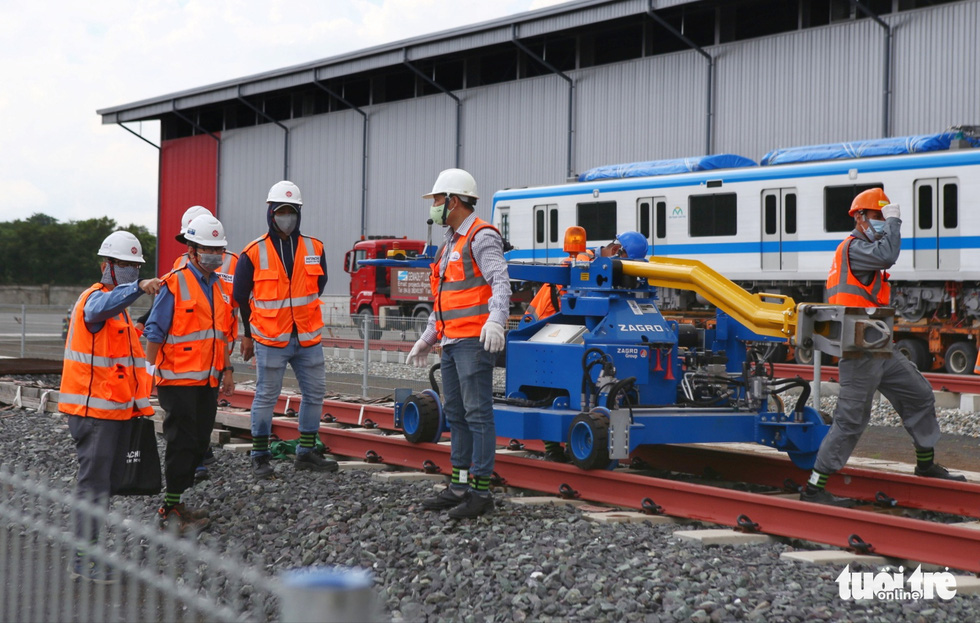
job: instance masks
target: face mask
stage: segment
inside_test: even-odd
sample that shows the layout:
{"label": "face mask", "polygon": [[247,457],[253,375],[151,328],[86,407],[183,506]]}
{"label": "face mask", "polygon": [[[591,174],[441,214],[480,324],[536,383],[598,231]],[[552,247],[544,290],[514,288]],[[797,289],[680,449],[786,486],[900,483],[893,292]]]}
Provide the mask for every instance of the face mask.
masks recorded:
{"label": "face mask", "polygon": [[447,196],[446,201],[440,205],[434,205],[430,207],[430,217],[435,225],[447,226],[446,220],[449,214],[453,210],[446,209],[450,200]]}
{"label": "face mask", "polygon": [[210,254],[198,252],[198,262],[202,268],[207,271],[212,272],[220,268],[223,262],[223,254]]}
{"label": "face mask", "polygon": [[114,286],[134,282],[138,279],[139,271],[139,267],[124,267],[112,264],[111,262],[107,262],[103,272],[101,282],[107,286]]}
{"label": "face mask", "polygon": [[870,224],[876,234],[882,234],[885,228],[886,222],[882,221],[872,220]]}
{"label": "face mask", "polygon": [[288,236],[295,230],[298,220],[298,214],[292,213],[276,213],[274,216],[274,221],[278,229],[284,234]]}

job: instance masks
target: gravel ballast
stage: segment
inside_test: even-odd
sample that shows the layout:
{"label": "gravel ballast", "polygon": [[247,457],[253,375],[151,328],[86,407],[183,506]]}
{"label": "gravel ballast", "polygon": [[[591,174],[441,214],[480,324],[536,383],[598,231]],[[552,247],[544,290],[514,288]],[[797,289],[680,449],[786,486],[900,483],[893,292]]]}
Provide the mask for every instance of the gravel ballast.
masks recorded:
{"label": "gravel ballast", "polygon": [[[202,545],[243,550],[250,563],[272,574],[306,565],[341,565],[372,570],[386,619],[398,621],[675,621],[710,622],[733,621],[967,621],[980,619],[980,596],[958,595],[951,600],[843,600],[835,581],[843,567],[809,565],[780,560],[781,552],[823,547],[795,541],[746,546],[700,546],[674,536],[674,531],[695,529],[701,525],[599,524],[584,520],[581,510],[563,506],[525,506],[507,503],[514,494],[496,494],[497,510],[484,518],[454,522],[446,514],[423,511],[419,501],[433,492],[432,483],[390,483],[372,479],[370,471],[345,471],[334,474],[298,473],[288,461],[275,461],[276,480],[256,482],[251,475],[246,454],[216,449],[210,478],[185,493],[185,502],[211,510],[212,528],[197,537]],[[0,461],[33,472],[49,486],[71,490],[77,463],[64,417],[8,407],[0,413]],[[113,508],[138,520],[152,522],[162,497],[114,498]],[[851,571],[880,571],[878,567],[851,565]]]}

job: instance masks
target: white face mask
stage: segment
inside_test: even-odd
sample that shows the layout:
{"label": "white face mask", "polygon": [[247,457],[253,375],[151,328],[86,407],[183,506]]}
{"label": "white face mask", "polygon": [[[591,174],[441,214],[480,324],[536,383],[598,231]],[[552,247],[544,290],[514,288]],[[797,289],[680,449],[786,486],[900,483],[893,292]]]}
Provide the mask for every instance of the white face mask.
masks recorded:
{"label": "white face mask", "polygon": [[223,254],[209,254],[198,251],[197,255],[199,264],[205,271],[212,272],[220,268],[223,262]]}
{"label": "white face mask", "polygon": [[447,221],[449,213],[453,210],[449,209],[446,209],[450,200],[448,196],[443,204],[430,206],[430,217],[435,225],[447,226]]}
{"label": "white face mask", "polygon": [[295,213],[277,213],[274,214],[274,221],[279,230],[285,235],[290,235],[295,230],[298,220],[298,215]]}

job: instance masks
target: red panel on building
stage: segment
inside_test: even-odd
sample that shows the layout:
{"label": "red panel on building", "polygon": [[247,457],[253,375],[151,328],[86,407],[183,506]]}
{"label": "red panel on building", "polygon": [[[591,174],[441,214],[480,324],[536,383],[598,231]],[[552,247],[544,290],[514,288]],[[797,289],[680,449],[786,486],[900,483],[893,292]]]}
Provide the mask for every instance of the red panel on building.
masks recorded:
{"label": "red panel on building", "polygon": [[158,267],[161,275],[169,270],[178,256],[186,251],[186,246],[176,242],[175,237],[179,232],[181,218],[185,210],[192,205],[201,205],[216,212],[217,183],[218,141],[207,134],[162,141],[160,161],[160,204],[157,227],[158,235]]}

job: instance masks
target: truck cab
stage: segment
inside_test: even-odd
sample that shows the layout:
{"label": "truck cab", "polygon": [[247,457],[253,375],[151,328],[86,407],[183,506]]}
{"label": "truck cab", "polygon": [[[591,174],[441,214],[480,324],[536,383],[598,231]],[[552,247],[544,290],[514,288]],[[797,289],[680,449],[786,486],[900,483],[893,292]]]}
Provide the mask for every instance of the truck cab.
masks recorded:
{"label": "truck cab", "polygon": [[414,322],[424,325],[432,309],[428,278],[429,269],[421,268],[402,269],[361,264],[363,260],[394,258],[410,258],[423,254],[426,246],[424,241],[391,236],[367,236],[356,242],[345,256],[344,269],[350,276],[350,312],[352,320],[363,336],[365,325],[370,339],[379,339],[383,329],[405,329]]}

